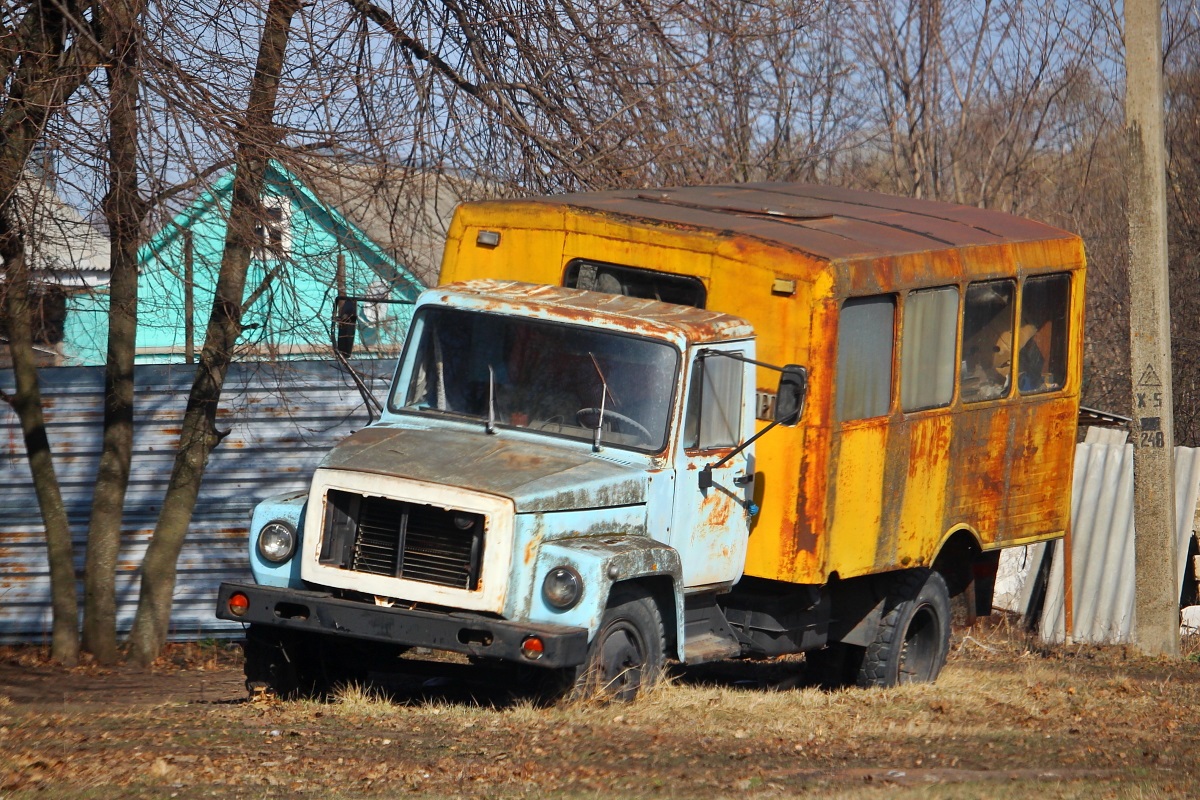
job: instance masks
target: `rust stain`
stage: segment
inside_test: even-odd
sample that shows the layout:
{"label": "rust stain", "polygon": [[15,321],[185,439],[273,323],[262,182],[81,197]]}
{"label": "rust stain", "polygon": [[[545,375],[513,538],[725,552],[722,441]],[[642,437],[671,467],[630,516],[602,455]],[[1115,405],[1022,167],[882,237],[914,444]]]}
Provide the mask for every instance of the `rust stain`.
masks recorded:
{"label": "rust stain", "polygon": [[506,465],[515,470],[535,470],[547,463],[548,459],[543,456],[514,452],[506,452],[504,460]]}
{"label": "rust stain", "polygon": [[712,528],[721,529],[728,525],[734,501],[722,492],[714,488],[702,504],[701,518],[707,520],[707,526]]}
{"label": "rust stain", "polygon": [[614,330],[643,335],[659,334],[668,329],[679,331],[693,341],[707,341],[752,335],[752,327],[742,319],[724,313],[664,303],[654,300],[517,282],[480,279],[440,287],[446,290],[472,296],[483,310],[511,310],[515,305],[529,311],[537,310],[561,320],[594,324],[599,321]]}
{"label": "rust stain", "polygon": [[524,548],[523,563],[527,566],[533,566],[543,538],[540,534],[531,538]]}

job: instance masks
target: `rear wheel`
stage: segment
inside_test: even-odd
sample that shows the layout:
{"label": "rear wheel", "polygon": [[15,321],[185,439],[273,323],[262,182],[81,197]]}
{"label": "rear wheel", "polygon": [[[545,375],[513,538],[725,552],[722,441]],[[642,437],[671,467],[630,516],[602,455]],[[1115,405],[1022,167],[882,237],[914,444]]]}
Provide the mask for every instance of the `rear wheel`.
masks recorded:
{"label": "rear wheel", "polygon": [[949,648],[951,612],[947,586],[941,574],[929,569],[914,569],[898,575],[889,593],[889,609],[881,620],[874,640],[866,647],[857,681],[860,686],[890,687],[898,684],[935,681],[945,663]]}
{"label": "rear wheel", "polygon": [[617,586],[613,590],[598,631],[589,648],[587,660],[577,673],[573,694],[577,697],[601,697],[625,702],[633,700],[639,693],[653,685],[660,679],[664,665],[664,636],[661,615],[652,597],[645,590],[634,587]]}
{"label": "rear wheel", "polygon": [[819,650],[807,651],[805,655],[806,670],[805,674],[809,681],[824,689],[837,689],[857,684],[865,653],[864,647],[841,642],[834,642]]}

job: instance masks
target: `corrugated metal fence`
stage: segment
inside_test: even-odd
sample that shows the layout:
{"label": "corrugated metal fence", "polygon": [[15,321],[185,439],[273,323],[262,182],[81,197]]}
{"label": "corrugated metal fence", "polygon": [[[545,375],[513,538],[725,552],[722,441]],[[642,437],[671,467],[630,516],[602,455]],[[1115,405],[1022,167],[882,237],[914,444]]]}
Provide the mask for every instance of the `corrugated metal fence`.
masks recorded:
{"label": "corrugated metal fence", "polygon": [[[1079,444],[1075,459],[1072,516],[1072,571],[1073,623],[1072,640],[1076,643],[1131,643],[1134,625],[1135,578],[1134,559],[1133,444]],[[1200,449],[1180,447],[1174,448],[1177,556],[1175,597],[1181,593],[1200,486]],[[1040,626],[1041,639],[1052,642],[1064,641],[1065,631],[1063,551],[1061,547],[1055,549]]]}
{"label": "corrugated metal fence", "polygon": [[[231,430],[210,459],[179,566],[172,621],[172,637],[183,638],[240,630],[239,626],[213,618],[215,589],[222,580],[247,577],[247,527],[252,506],[267,495],[306,488],[311,471],[330,446],[367,420],[360,395],[334,362],[243,363],[230,368],[219,413],[218,428]],[[155,523],[172,466],[183,412],[196,368],[179,365],[137,366],[135,455],[127,499],[117,580],[119,632],[129,630],[137,600],[139,567]],[[0,643],[42,641],[50,629],[49,576],[42,523],[34,494],[19,423],[11,408],[0,402]],[[92,491],[101,442],[103,368],[43,369],[41,385],[57,473],[74,535],[77,575],[81,575]],[[392,361],[355,362],[381,398],[391,377]],[[13,391],[13,375],[0,370],[0,389]]]}

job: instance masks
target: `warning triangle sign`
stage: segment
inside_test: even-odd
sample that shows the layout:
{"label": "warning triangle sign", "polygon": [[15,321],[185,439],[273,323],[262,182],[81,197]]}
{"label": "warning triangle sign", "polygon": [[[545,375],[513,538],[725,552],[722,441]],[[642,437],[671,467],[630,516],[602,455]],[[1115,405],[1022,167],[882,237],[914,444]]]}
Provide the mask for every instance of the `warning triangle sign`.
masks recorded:
{"label": "warning triangle sign", "polygon": [[1152,365],[1148,364],[1139,379],[1138,386],[1154,387],[1158,387],[1162,385],[1157,373]]}

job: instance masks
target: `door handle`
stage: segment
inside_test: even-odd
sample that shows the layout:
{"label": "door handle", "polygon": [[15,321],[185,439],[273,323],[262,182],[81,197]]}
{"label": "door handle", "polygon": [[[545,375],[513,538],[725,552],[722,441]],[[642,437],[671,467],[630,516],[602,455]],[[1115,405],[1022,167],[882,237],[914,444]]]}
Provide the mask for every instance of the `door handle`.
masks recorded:
{"label": "door handle", "polygon": [[754,479],[754,474],[743,474],[733,479],[733,483],[738,486],[744,486],[753,483]]}

